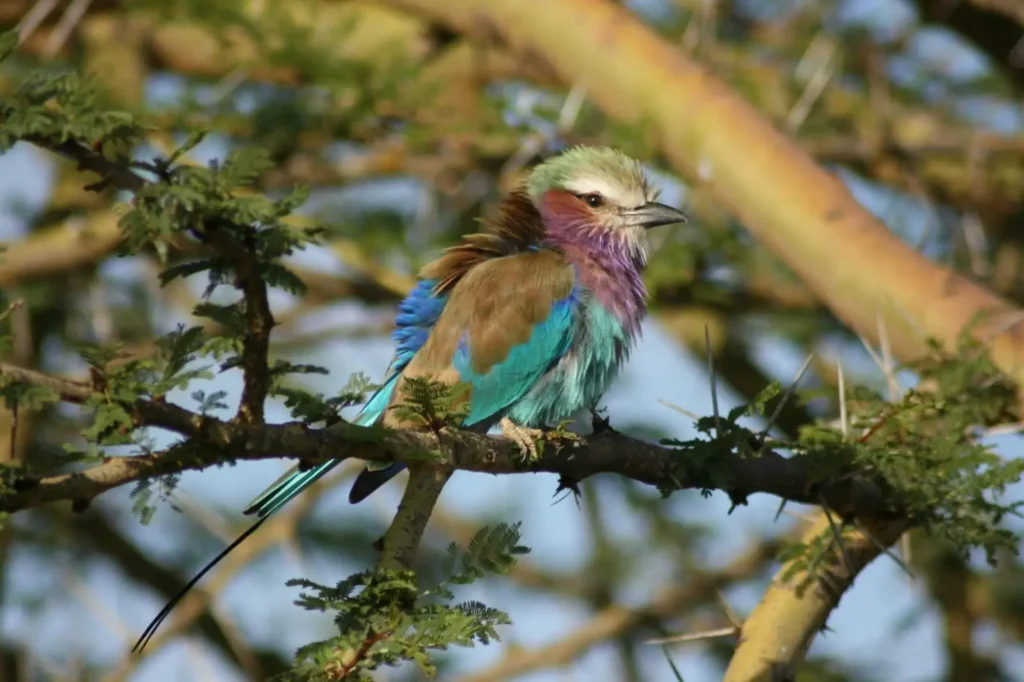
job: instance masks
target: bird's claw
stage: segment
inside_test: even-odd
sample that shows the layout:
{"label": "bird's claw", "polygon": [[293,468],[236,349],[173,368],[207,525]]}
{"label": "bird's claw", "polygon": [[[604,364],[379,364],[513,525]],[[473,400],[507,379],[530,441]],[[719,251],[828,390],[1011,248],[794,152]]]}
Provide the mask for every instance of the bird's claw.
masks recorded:
{"label": "bird's claw", "polygon": [[524,460],[529,461],[536,460],[538,456],[536,441],[544,437],[544,432],[538,429],[520,426],[514,423],[506,417],[499,421],[499,426],[503,434],[508,437],[516,443]]}

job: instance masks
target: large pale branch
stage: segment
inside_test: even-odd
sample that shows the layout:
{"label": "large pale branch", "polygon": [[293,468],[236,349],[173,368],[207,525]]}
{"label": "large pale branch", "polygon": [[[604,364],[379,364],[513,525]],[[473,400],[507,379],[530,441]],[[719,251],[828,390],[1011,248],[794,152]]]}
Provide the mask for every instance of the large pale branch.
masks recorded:
{"label": "large pale branch", "polygon": [[965,327],[980,314],[988,319],[976,332],[989,343],[994,362],[1018,380],[1024,379],[1024,331],[1014,325],[1019,311],[993,293],[914,251],[861,206],[836,176],[817,165],[806,152],[761,117],[755,109],[620,5],[606,0],[566,0],[554,4],[543,0],[391,0],[392,4],[414,11],[483,41],[500,41],[531,60],[545,60],[564,82],[585,84],[589,96],[612,116],[638,124],[655,138],[666,159],[688,179],[708,189],[736,215],[756,238],[791,267],[844,322],[868,338],[877,338],[880,320],[885,325],[895,356],[905,360],[921,355],[927,338],[933,337],[952,347]]}
{"label": "large pale branch", "polygon": [[815,636],[823,629],[829,616],[858,575],[887,547],[895,542],[909,526],[906,521],[897,521],[867,525],[859,532],[842,534],[842,549],[833,533],[831,520],[823,513],[806,533],[803,541],[809,545],[826,536],[831,539],[820,559],[799,570],[793,570],[792,562],[786,564],[779,570],[759,604],[742,625],[739,644],[722,682],[775,682],[795,679],[796,669],[802,661]]}

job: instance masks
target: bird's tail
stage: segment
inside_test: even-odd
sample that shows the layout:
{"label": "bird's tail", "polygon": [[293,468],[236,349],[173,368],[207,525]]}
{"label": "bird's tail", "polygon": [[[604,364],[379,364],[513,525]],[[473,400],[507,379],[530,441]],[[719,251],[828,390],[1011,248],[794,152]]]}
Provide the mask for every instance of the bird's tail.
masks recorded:
{"label": "bird's tail", "polygon": [[366,468],[359,474],[354,482],[349,494],[349,502],[356,505],[370,495],[406,468],[405,462],[396,462],[383,469],[376,469]]}
{"label": "bird's tail", "polygon": [[[276,512],[326,474],[344,459],[343,457],[326,461],[310,469],[302,470],[297,466],[286,472],[251,502],[244,511],[245,515],[256,515],[260,518],[264,518]],[[371,398],[353,421],[357,425],[370,426],[378,420],[390,402],[399,375],[395,372]],[[363,499],[377,488],[374,488],[358,499]],[[358,477],[354,485],[359,485]]]}
{"label": "bird's tail", "polygon": [[[267,519],[345,459],[341,457],[326,461],[310,469],[304,470],[294,467],[287,472],[250,503],[243,512],[248,515],[255,514],[259,519],[196,574],[164,607],[148,626],[134,646],[131,652],[141,652],[153,636],[161,623],[172,611],[176,605],[208,572],[261,526]],[[369,426],[376,422],[389,404],[399,375],[396,371],[369,400],[354,421],[358,425]],[[393,465],[387,469],[369,473],[377,475],[368,488],[366,483],[360,484],[368,472],[364,471],[356,480],[350,497],[352,501],[358,487],[362,491],[355,501],[360,501],[401,470],[404,466]],[[397,470],[383,478],[379,477],[397,466]]]}
{"label": "bird's tail", "polygon": [[324,462],[310,469],[304,470],[294,467],[283,475],[248,505],[242,513],[246,515],[256,515],[261,519],[269,516],[277,511],[327,473],[344,459],[336,458]]}

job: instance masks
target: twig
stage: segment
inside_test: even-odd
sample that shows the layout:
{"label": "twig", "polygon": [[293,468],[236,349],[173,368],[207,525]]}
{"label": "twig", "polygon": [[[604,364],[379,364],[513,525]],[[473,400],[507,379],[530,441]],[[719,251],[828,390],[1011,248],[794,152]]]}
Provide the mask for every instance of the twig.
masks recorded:
{"label": "twig", "polygon": [[46,56],[51,57],[59,51],[75,27],[79,23],[91,4],[92,0],[73,0],[64,13],[51,34],[44,50]]}
{"label": "twig", "polygon": [[27,14],[26,13],[18,24],[17,28],[19,35],[19,45],[27,40],[49,15],[58,4],[58,0],[37,0]]}
{"label": "twig", "polygon": [[236,284],[243,294],[246,321],[241,358],[243,371],[243,389],[237,417],[246,423],[261,424],[264,419],[264,407],[269,387],[268,361],[271,331],[276,324],[269,305],[268,293],[253,246],[247,247],[239,243],[229,234],[214,227],[207,230],[208,242],[217,250],[230,259],[234,266],[237,279]]}
{"label": "twig", "polygon": [[675,404],[669,402],[659,397],[656,401],[668,408],[696,421],[696,420],[700,419],[700,415]]}
{"label": "twig", "polygon": [[442,490],[454,470],[450,467],[426,465],[410,466],[409,479],[397,512],[383,539],[383,550],[377,567],[384,569],[411,569],[416,549],[420,543],[424,531]]}
{"label": "twig", "polygon": [[[254,245],[241,243],[233,236],[218,225],[205,225],[199,237],[232,263],[237,279],[236,284],[244,296],[246,325],[243,338],[242,363],[244,378],[243,392],[238,414],[240,421],[259,425],[264,420],[264,405],[268,391],[269,379],[267,371],[270,335],[275,323],[270,309],[266,284],[262,276]],[[100,185],[109,184],[136,194],[150,183],[129,168],[109,160],[101,154],[73,140],[57,143],[46,138],[28,137],[28,141],[74,160],[81,169],[93,172],[101,176]]]}

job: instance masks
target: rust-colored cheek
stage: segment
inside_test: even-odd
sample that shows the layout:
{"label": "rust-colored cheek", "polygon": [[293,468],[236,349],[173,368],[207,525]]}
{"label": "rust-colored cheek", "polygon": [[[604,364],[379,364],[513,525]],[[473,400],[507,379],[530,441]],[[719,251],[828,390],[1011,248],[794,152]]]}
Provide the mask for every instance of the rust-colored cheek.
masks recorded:
{"label": "rust-colored cheek", "polygon": [[541,214],[549,224],[555,221],[560,222],[577,222],[596,223],[601,217],[573,194],[564,190],[549,190],[544,196],[541,203]]}

